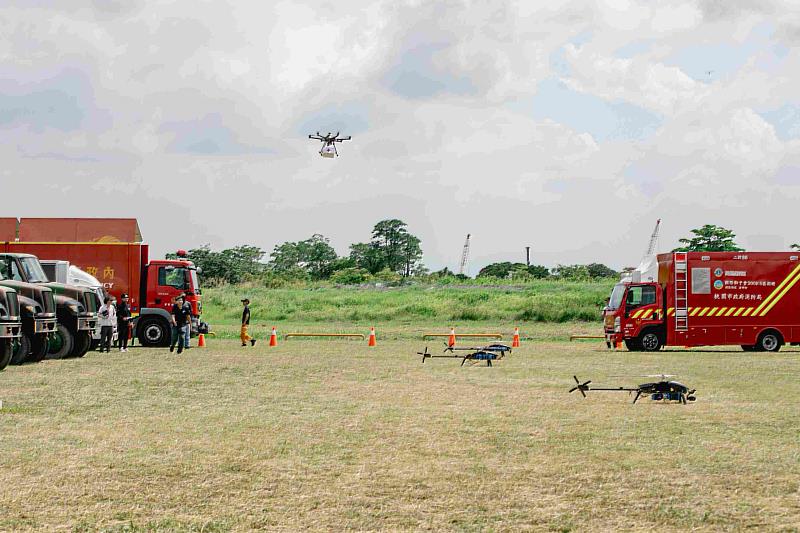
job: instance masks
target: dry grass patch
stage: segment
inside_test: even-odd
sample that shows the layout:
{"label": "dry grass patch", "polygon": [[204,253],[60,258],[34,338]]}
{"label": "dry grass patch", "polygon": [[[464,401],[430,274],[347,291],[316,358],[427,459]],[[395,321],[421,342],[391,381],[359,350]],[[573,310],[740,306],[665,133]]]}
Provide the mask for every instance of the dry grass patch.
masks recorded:
{"label": "dry grass patch", "polygon": [[[585,530],[724,529],[790,530],[800,524],[800,480],[798,351],[762,355],[731,351],[664,352],[656,354],[609,353],[596,343],[529,343],[493,368],[459,368],[456,360],[430,360],[423,365],[414,353],[425,345],[399,330],[395,340],[382,339],[375,350],[358,341],[285,341],[277,348],[241,349],[235,341],[212,340],[207,350],[194,349],[179,357],[162,350],[142,350],[10,368],[0,375],[0,448],[0,529],[131,530],[284,530],[315,529]],[[698,403],[684,407],[645,403],[633,407],[623,394],[592,393],[588,399],[566,394],[573,374],[600,382],[612,374],[645,374],[671,372],[698,389]]]}

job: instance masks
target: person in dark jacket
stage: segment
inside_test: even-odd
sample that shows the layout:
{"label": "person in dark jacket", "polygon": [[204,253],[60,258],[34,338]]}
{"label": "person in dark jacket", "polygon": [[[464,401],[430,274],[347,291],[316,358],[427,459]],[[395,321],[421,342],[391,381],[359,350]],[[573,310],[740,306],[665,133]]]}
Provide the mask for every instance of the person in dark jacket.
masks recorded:
{"label": "person in dark jacket", "polygon": [[240,338],[243,346],[247,346],[247,342],[249,341],[251,346],[255,346],[257,340],[249,336],[248,331],[251,316],[249,306],[250,300],[246,298],[241,300],[243,304],[243,310],[241,322],[241,327]]}
{"label": "person in dark jacket", "polygon": [[131,318],[131,312],[128,303],[129,299],[127,294],[123,293],[120,299],[116,306],[117,326],[119,352],[127,352],[127,346],[129,338],[129,326]]}
{"label": "person in dark jacket", "polygon": [[177,353],[181,354],[184,348],[186,327],[190,327],[191,313],[184,304],[184,300],[183,296],[178,296],[172,306],[171,317],[173,329],[172,341],[170,347],[170,352],[174,351],[176,343],[178,347]]}

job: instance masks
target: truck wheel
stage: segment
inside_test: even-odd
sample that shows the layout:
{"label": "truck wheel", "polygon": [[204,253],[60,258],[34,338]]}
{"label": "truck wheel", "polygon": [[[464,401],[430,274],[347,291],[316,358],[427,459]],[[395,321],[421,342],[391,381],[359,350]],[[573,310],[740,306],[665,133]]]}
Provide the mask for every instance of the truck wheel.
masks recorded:
{"label": "truck wheel", "polygon": [[147,318],[140,321],[137,327],[138,338],[143,347],[151,347],[168,346],[170,341],[170,327],[164,320],[157,318]]}
{"label": "truck wheel", "polygon": [[758,339],[756,347],[758,351],[773,352],[779,351],[783,342],[781,336],[776,331],[768,330],[761,334]]}
{"label": "truck wheel", "polygon": [[57,324],[55,331],[51,337],[49,345],[48,359],[61,359],[68,356],[68,355],[72,350],[74,342],[72,333],[62,324]]}
{"label": "truck wheel", "polygon": [[10,339],[6,339],[4,340],[0,340],[0,371],[4,370],[10,362],[13,355],[13,341]]}
{"label": "truck wheel", "polygon": [[657,351],[661,349],[662,343],[660,338],[657,333],[651,331],[649,332],[645,332],[641,337],[639,341],[641,346],[644,351]]}
{"label": "truck wheel", "polygon": [[30,353],[27,358],[28,361],[33,362],[41,362],[47,355],[49,348],[49,339],[48,335],[43,335],[35,335],[31,342],[31,348]]}
{"label": "truck wheel", "polygon": [[23,333],[20,337],[13,352],[12,358],[10,362],[14,365],[19,365],[25,362],[31,349],[31,340],[27,334]]}
{"label": "truck wheel", "polygon": [[630,351],[641,351],[642,347],[639,341],[639,339],[626,339],[624,340],[626,348]]}
{"label": "truck wheel", "polygon": [[88,332],[82,331],[77,333],[74,337],[73,348],[70,353],[70,357],[83,357],[88,351],[90,347],[92,340]]}

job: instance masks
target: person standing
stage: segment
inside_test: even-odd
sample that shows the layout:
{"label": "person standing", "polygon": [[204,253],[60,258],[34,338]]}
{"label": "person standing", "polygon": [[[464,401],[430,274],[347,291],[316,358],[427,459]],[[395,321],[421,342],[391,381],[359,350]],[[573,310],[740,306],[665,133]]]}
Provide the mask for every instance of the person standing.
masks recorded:
{"label": "person standing", "polygon": [[[190,344],[191,332],[192,303],[186,298],[187,293],[184,293],[184,306],[188,313],[188,317],[187,326],[184,333],[184,348],[187,349],[191,348]],[[192,292],[188,294],[193,294]]]}
{"label": "person standing", "polygon": [[241,330],[240,335],[242,346],[247,346],[247,342],[249,341],[251,346],[255,346],[257,340],[249,336],[248,331],[251,315],[249,307],[250,300],[246,298],[241,300],[243,304],[243,310],[241,322]]}
{"label": "person standing", "polygon": [[185,330],[187,323],[191,318],[191,314],[184,305],[184,300],[183,296],[178,296],[173,304],[171,314],[173,329],[172,341],[170,347],[170,352],[174,351],[176,343],[178,347],[177,353],[181,354],[183,350],[185,341]]}
{"label": "person standing", "polygon": [[113,331],[116,320],[116,312],[115,308],[111,303],[111,297],[105,296],[103,304],[98,311],[99,321],[101,328],[100,352],[102,352],[104,347],[109,354],[113,335]]}
{"label": "person standing", "polygon": [[127,352],[127,348],[129,333],[129,328],[131,313],[128,304],[129,299],[127,294],[123,293],[116,307],[117,326],[118,334],[118,344],[120,352]]}

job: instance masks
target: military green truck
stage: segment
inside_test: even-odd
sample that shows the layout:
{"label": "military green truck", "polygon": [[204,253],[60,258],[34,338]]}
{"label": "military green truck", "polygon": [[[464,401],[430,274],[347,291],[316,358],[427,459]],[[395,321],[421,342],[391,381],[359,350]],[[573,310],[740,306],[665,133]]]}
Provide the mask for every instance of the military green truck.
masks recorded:
{"label": "military green truck", "polygon": [[21,364],[27,360],[37,362],[45,358],[49,350],[50,337],[55,331],[57,326],[56,309],[55,301],[52,289],[41,285],[6,279],[4,275],[5,269],[0,265],[0,286],[16,291],[22,326],[22,331],[16,343],[10,364]]}
{"label": "military green truck", "polygon": [[19,305],[16,292],[15,290],[7,287],[0,286],[0,372],[9,364],[13,355],[13,350],[15,345],[21,334],[22,328]]}
{"label": "military green truck", "polygon": [[58,323],[50,338],[48,358],[57,359],[68,357],[82,357],[87,353],[91,345],[92,335],[98,323],[97,311],[99,306],[96,294],[88,288],[50,282],[45,274],[37,257],[29,254],[3,253],[0,257],[0,272],[13,281],[21,281],[49,287],[54,292],[57,319]]}

